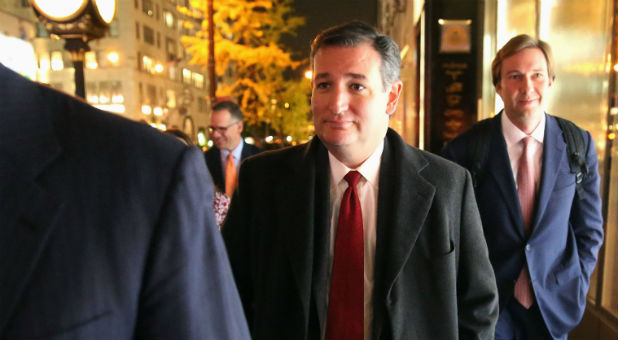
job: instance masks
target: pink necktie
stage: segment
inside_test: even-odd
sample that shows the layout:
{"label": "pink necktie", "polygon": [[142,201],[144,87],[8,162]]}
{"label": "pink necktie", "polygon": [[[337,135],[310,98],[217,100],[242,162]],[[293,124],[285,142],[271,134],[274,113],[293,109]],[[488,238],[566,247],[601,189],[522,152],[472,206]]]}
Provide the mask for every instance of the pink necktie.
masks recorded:
{"label": "pink necktie", "polygon": [[329,300],[326,339],[363,339],[364,335],[364,257],[362,211],[356,188],[358,182],[361,176],[358,171],[350,171],[344,178],[348,183],[348,187],[342,197],[336,233]]}
{"label": "pink necktie", "polygon": [[[532,225],[532,216],[535,200],[535,181],[532,167],[531,166],[531,154],[530,145],[534,139],[529,136],[522,139],[523,145],[523,151],[519,163],[517,175],[518,195],[524,224],[527,235],[530,235]],[[521,305],[527,309],[529,309],[533,303],[533,294],[531,286],[531,281],[528,269],[527,263],[525,263],[516,282],[514,289],[514,296]]]}
{"label": "pink necktie", "polygon": [[235,188],[237,180],[236,168],[235,164],[233,160],[233,154],[230,152],[227,159],[225,175],[225,191],[227,196],[231,198]]}

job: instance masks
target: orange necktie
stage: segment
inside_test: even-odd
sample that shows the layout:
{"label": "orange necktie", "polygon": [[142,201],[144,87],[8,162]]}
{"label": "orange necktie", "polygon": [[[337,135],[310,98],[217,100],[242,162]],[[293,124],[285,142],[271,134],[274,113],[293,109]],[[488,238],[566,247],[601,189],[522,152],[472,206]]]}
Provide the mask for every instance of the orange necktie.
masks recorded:
{"label": "orange necktie", "polygon": [[233,193],[236,186],[237,180],[236,166],[233,160],[233,156],[231,152],[230,152],[227,159],[225,175],[225,191],[227,196],[231,198]]}

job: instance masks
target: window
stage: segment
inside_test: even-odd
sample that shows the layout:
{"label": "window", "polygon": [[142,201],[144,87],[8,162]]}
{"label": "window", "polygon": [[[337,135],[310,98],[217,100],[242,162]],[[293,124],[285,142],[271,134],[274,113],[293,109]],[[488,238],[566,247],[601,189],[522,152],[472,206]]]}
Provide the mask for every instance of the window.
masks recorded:
{"label": "window", "polygon": [[157,91],[156,86],[148,84],[147,87],[147,100],[149,104],[155,106],[157,103]]}
{"label": "window", "polygon": [[166,53],[168,60],[169,61],[173,61],[176,59],[177,51],[177,47],[176,43],[173,39],[169,38],[166,37]]}
{"label": "window", "polygon": [[152,0],[143,0],[142,5],[142,9],[145,14],[149,16],[153,16],[154,14],[154,9],[153,5]]}
{"label": "window", "polygon": [[200,89],[204,88],[204,76],[201,74],[193,72],[192,75],[192,77],[193,83],[195,87]]}
{"label": "window", "polygon": [[139,40],[140,38],[140,28],[139,23],[136,22],[136,39]]}
{"label": "window", "polygon": [[192,73],[190,70],[182,68],[182,75],[183,83],[187,84],[191,84],[192,79],[191,75]]}
{"label": "window", "polygon": [[163,13],[163,19],[166,26],[167,27],[173,29],[175,25],[175,18],[173,13],[167,10],[164,10]]}
{"label": "window", "polygon": [[144,42],[148,43],[149,44],[154,45],[155,41],[155,39],[154,30],[151,28],[145,25],[143,25],[143,30]]}
{"label": "window", "polygon": [[49,38],[49,35],[43,24],[37,21],[36,24],[35,29],[36,27],[36,37],[41,38]]}
{"label": "window", "polygon": [[89,51],[85,53],[84,60],[85,67],[89,69],[97,69],[99,65],[99,64],[97,60],[97,56],[95,51]]}
{"label": "window", "polygon": [[118,37],[119,33],[119,27],[118,20],[117,18],[113,18],[115,19],[110,23],[109,30],[109,37]]}
{"label": "window", "polygon": [[51,52],[51,69],[54,71],[58,71],[63,69],[64,67],[64,63],[62,53],[61,51],[55,51]]}
{"label": "window", "polygon": [[198,112],[206,112],[207,107],[207,103],[205,98],[201,96],[198,96],[197,100]]}
{"label": "window", "polygon": [[142,59],[142,70],[149,73],[154,74],[155,72],[155,63],[154,61],[151,57],[147,56],[143,56]]}
{"label": "window", "polygon": [[175,108],[176,106],[176,100],[175,91],[170,89],[169,88],[166,92],[166,106],[170,108]]}
{"label": "window", "polygon": [[38,65],[39,70],[45,72],[49,70],[50,70],[51,66],[49,53],[44,52],[40,54],[38,60],[39,64]]}
{"label": "window", "polygon": [[161,37],[160,32],[157,32],[156,35],[156,40],[157,48],[160,48],[161,46]]}

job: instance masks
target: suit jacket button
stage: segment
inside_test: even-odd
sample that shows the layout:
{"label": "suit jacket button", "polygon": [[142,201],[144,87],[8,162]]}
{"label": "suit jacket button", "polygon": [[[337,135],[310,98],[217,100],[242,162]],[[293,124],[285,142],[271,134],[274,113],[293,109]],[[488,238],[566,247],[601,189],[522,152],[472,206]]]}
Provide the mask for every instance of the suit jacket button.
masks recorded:
{"label": "suit jacket button", "polygon": [[526,252],[527,251],[530,251],[531,249],[531,247],[528,243],[525,247]]}

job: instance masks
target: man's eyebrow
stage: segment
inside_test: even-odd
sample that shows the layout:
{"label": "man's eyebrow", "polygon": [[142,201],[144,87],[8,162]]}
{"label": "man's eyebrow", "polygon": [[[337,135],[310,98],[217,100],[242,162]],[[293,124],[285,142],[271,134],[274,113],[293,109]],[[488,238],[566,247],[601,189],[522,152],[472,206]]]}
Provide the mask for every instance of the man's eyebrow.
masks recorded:
{"label": "man's eyebrow", "polygon": [[[358,79],[366,79],[367,77],[365,75],[356,73],[348,73],[344,75],[349,78]],[[325,73],[321,73],[316,75],[315,77],[316,81],[318,79],[328,78],[330,77],[330,73],[326,72]]]}

